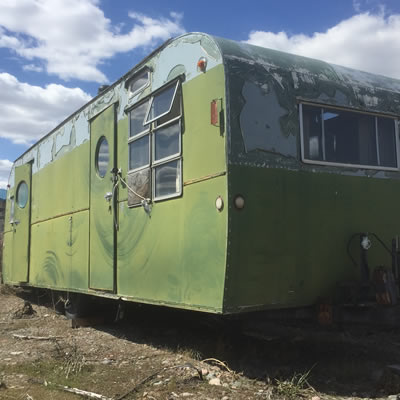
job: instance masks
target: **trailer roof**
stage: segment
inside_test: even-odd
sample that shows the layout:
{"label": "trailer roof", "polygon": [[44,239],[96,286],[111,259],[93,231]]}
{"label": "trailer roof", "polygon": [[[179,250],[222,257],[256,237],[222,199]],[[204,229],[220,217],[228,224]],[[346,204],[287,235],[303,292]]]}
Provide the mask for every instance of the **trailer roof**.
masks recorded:
{"label": "trailer roof", "polygon": [[[307,93],[313,88],[323,86],[337,89],[336,98],[331,96],[320,96],[319,101],[340,105],[343,89],[347,93],[352,92],[354,107],[361,107],[376,111],[384,112],[400,116],[400,80],[331,64],[318,60],[270,49],[200,33],[188,33],[176,38],[168,40],[141,61],[114,83],[64,120],[52,130],[40,139],[20,156],[15,161],[22,159],[28,152],[89,106],[141,68],[150,59],[169,45],[179,41],[187,41],[187,42],[204,40],[217,45],[224,60],[225,65],[234,69],[236,74],[253,75],[253,79],[262,80],[267,72],[275,78],[277,84],[283,86],[290,82],[298,98],[303,96],[308,99]],[[315,95],[311,96],[315,101]]]}
{"label": "trailer roof", "polygon": [[330,103],[334,105],[340,105],[377,111],[400,116],[400,80],[332,64],[323,61],[248,44],[216,37],[214,39],[220,48],[226,65],[230,66],[231,74],[241,74],[253,81],[261,81],[267,72],[275,78],[276,83],[282,87],[286,85],[285,89],[294,91],[296,96],[311,100]]}

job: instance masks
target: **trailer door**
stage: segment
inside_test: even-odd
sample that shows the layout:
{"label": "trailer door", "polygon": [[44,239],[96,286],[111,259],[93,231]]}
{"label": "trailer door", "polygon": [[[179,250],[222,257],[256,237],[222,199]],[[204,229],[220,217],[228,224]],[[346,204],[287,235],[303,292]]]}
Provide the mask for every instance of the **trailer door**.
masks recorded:
{"label": "trailer door", "polygon": [[116,233],[116,217],[115,213],[117,201],[116,197],[117,191],[113,189],[115,183],[113,170],[116,165],[116,104],[109,107],[94,118],[91,122],[90,128],[91,132],[91,155],[90,208],[90,288],[98,290],[115,292],[116,259],[115,255]]}
{"label": "trailer door", "polygon": [[6,279],[13,283],[23,283],[28,282],[29,278],[30,240],[31,199],[31,162],[15,168],[15,190],[14,195],[10,201],[11,209],[10,222],[12,229],[10,240],[6,242],[6,249],[5,251],[8,255],[6,263],[10,267],[6,269],[7,273]]}

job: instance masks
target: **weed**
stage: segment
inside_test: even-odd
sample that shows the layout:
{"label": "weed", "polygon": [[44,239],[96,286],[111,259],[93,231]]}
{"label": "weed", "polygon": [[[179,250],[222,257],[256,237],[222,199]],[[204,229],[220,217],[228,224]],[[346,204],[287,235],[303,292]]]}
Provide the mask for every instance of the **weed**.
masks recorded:
{"label": "weed", "polygon": [[308,378],[310,374],[311,369],[303,374],[299,373],[295,373],[290,380],[283,380],[275,379],[275,391],[277,395],[285,399],[292,399],[302,397],[307,397],[310,391],[315,391],[308,382]]}
{"label": "weed", "polygon": [[178,345],[177,352],[178,353],[185,357],[190,358],[194,360],[200,361],[203,358],[201,353],[197,350],[185,347],[186,348],[182,348],[179,346]]}
{"label": "weed", "polygon": [[[83,356],[75,342],[74,342],[69,346],[68,351],[64,351],[62,367],[61,365],[60,370],[64,373],[67,380],[71,375],[75,375],[79,374],[84,366],[86,361],[84,355]],[[62,349],[58,348],[59,352]]]}

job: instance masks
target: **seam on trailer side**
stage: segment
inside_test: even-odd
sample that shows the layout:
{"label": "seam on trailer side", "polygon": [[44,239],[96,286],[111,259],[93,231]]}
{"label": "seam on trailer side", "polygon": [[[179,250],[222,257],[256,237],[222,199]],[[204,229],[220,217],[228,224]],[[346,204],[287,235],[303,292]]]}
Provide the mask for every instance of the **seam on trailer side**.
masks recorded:
{"label": "seam on trailer side", "polygon": [[80,212],[87,211],[90,209],[88,208],[85,208],[66,213],[56,215],[56,216],[41,220],[31,223],[31,226],[36,225],[36,224],[45,222],[62,217],[72,215]]}

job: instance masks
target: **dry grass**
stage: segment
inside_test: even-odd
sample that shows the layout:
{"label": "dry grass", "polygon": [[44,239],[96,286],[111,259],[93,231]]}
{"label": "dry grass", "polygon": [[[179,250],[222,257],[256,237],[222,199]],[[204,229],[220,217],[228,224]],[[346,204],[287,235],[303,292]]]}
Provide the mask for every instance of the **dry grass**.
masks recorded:
{"label": "dry grass", "polygon": [[3,233],[0,233],[0,281],[1,283],[2,269],[2,261],[3,245]]}
{"label": "dry grass", "polygon": [[0,284],[0,294],[5,295],[15,295],[17,291],[17,289],[15,287],[4,284]]}
{"label": "dry grass", "polygon": [[275,391],[277,395],[281,398],[288,399],[305,398],[309,398],[315,391],[309,383],[308,380],[311,370],[304,373],[295,373],[291,379],[283,380],[275,379]]}

